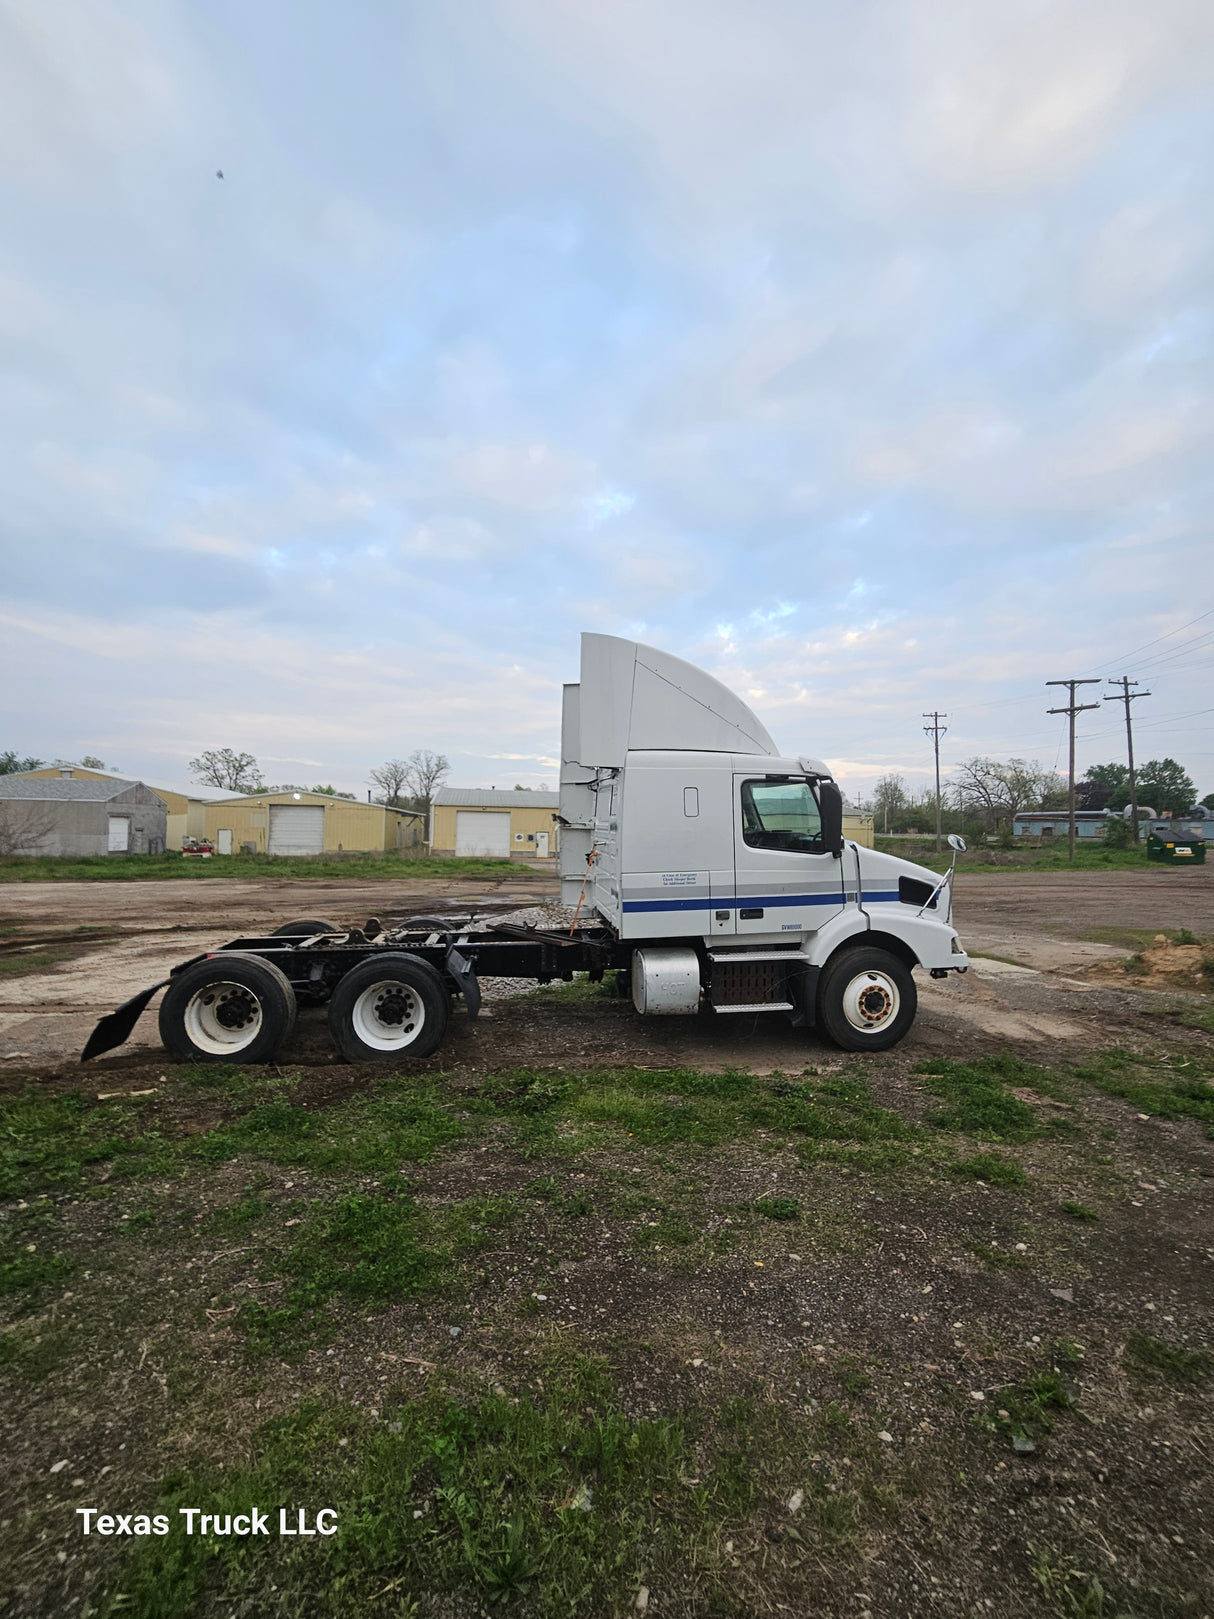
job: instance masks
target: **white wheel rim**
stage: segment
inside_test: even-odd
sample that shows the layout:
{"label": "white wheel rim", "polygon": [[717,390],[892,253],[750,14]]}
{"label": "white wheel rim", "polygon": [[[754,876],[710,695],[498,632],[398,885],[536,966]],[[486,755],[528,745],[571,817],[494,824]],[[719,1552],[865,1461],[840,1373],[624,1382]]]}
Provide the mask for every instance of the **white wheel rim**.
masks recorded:
{"label": "white wheel rim", "polygon": [[380,1051],[397,1051],[409,1046],[419,1039],[425,1020],[424,1006],[420,995],[411,986],[395,980],[386,980],[371,985],[360,994],[354,1004],[351,1015],[352,1027],[359,1040],[369,1048]]}
{"label": "white wheel rim", "polygon": [[868,970],[855,976],[847,985],[843,994],[842,1006],[845,1017],[852,1028],[863,1034],[874,1034],[883,1031],[896,1019],[900,1006],[900,995],[897,985],[886,973]]}
{"label": "white wheel rim", "polygon": [[249,1047],[261,1031],[263,1019],[261,1002],[253,991],[243,984],[221,981],[211,983],[196,992],[187,1005],[184,1014],[185,1030],[192,1044],[209,1055],[228,1056],[235,1055]]}

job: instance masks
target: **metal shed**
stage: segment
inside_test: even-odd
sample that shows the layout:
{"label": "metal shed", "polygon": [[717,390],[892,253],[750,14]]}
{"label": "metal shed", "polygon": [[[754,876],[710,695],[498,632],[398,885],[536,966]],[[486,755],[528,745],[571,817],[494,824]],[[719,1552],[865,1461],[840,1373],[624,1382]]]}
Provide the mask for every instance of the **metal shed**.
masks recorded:
{"label": "metal shed", "polygon": [[166,851],[167,807],[164,800],[143,782],[123,780],[41,779],[28,776],[0,776],[0,842],[14,844],[13,854],[84,857],[114,854],[157,854]]}
{"label": "metal shed", "polygon": [[555,792],[519,789],[476,789],[443,787],[436,793],[431,810],[431,850],[435,855],[510,857],[542,857],[556,855],[560,833],[556,821],[560,795]]}
{"label": "metal shed", "polygon": [[271,855],[304,856],[337,852],[420,853],[424,821],[419,812],[290,789],[209,801],[206,807],[206,836],[218,855],[238,853],[245,847]]}

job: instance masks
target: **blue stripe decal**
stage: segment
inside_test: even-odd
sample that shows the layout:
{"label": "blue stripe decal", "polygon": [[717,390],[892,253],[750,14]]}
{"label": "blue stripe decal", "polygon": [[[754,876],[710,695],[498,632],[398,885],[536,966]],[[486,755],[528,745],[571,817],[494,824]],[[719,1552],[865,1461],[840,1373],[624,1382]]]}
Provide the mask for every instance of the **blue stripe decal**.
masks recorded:
{"label": "blue stripe decal", "polygon": [[[827,893],[792,895],[725,897],[720,898],[702,897],[662,900],[628,901],[623,902],[623,910],[628,913],[687,912],[697,910],[755,908],[782,908],[821,905],[835,905],[841,907],[846,903],[841,893]],[[900,897],[897,889],[864,891],[863,903],[898,902]],[[854,894],[849,894],[848,901],[854,901]]]}
{"label": "blue stripe decal", "polygon": [[843,905],[842,893],[832,892],[823,894],[730,897],[717,899],[708,897],[674,900],[624,901],[625,912],[664,912],[703,909],[774,908],[814,905]]}

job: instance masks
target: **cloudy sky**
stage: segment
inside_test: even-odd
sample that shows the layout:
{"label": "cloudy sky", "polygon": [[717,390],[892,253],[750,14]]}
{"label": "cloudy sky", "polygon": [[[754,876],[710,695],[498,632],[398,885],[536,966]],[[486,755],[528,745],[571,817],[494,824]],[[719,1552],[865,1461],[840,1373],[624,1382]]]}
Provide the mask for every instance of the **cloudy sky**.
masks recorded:
{"label": "cloudy sky", "polygon": [[[627,634],[703,664],[748,698],[783,748],[828,757],[855,794],[890,769],[926,781],[923,710],[947,710],[946,762],[978,753],[1066,762],[1052,677],[1130,674],[1153,694],[1135,706],[1141,758],[1171,753],[1214,790],[1214,363],[1214,6],[1189,0],[468,0],[468,4],[298,0],[0,0],[0,552],[0,747],[67,759],[88,751],[155,783],[184,784],[189,755],[226,744],[256,754],[270,780],[325,780],[362,793],[369,765],[422,745],[448,753],[458,785],[553,782],[561,680],[576,678],[580,629]],[[1081,725],[1080,763],[1121,757],[1120,710],[1107,705]]]}

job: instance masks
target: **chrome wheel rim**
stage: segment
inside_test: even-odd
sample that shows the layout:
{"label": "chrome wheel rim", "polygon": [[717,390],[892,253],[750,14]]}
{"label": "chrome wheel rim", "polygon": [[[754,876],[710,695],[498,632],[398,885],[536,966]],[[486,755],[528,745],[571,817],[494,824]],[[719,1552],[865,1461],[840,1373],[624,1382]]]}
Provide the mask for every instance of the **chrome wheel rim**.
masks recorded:
{"label": "chrome wheel rim", "polygon": [[369,986],[359,994],[352,1009],[351,1020],[354,1033],[365,1046],[378,1051],[397,1051],[408,1047],[419,1038],[425,1021],[425,1012],[421,997],[412,986],[393,980],[385,980]]}
{"label": "chrome wheel rim", "polygon": [[896,983],[885,972],[869,970],[853,976],[844,991],[842,1001],[843,1013],[849,1025],[859,1033],[874,1034],[883,1031],[896,1019],[900,1008],[900,994]]}
{"label": "chrome wheel rim", "polygon": [[263,1012],[260,1000],[246,985],[222,981],[204,986],[193,995],[185,1008],[184,1024],[187,1035],[194,1046],[209,1055],[234,1056],[251,1046],[262,1029]]}

